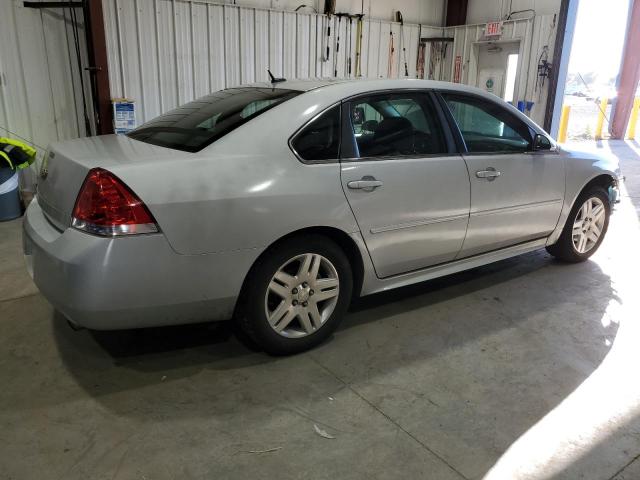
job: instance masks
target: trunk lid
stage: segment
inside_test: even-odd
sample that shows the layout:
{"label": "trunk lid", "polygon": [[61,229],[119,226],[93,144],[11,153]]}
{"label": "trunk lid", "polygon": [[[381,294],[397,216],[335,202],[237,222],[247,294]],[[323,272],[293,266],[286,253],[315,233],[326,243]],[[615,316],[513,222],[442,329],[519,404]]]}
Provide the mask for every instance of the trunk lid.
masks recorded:
{"label": "trunk lid", "polygon": [[109,170],[128,165],[166,161],[175,161],[176,157],[184,155],[184,153],[140,142],[121,135],[107,135],[105,136],[81,138],[52,144],[42,162],[37,180],[37,188],[38,202],[49,220],[60,230],[64,230],[70,225],[72,212],[80,189],[89,170],[96,167],[101,167]]}

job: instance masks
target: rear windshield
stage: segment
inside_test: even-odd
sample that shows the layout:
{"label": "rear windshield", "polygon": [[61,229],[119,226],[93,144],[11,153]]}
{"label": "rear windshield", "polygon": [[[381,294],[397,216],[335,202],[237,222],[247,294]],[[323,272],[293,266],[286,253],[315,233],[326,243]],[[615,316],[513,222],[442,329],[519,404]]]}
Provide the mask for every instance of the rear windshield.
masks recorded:
{"label": "rear windshield", "polygon": [[151,144],[189,152],[197,152],[246,122],[273,107],[301,93],[300,91],[281,89],[243,87],[223,90],[200,98],[168,112],[144,124],[127,134],[130,138]]}

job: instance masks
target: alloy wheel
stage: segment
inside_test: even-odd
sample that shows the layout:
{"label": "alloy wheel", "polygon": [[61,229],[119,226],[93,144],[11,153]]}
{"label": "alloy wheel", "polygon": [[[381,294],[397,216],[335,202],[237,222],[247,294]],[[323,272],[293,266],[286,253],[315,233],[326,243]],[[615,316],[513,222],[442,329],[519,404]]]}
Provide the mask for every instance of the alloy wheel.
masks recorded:
{"label": "alloy wheel", "polygon": [[597,197],[591,197],[585,201],[574,219],[572,235],[573,246],[577,253],[583,254],[589,252],[598,243],[603,231],[606,219],[606,209],[601,199]]}
{"label": "alloy wheel", "polygon": [[336,268],[328,259],[321,255],[312,253],[306,253],[292,258],[283,264],[276,272],[269,283],[265,297],[265,314],[271,327],[280,335],[291,338],[297,338],[307,336],[321,328],[330,317],[336,306],[339,295],[339,279]]}

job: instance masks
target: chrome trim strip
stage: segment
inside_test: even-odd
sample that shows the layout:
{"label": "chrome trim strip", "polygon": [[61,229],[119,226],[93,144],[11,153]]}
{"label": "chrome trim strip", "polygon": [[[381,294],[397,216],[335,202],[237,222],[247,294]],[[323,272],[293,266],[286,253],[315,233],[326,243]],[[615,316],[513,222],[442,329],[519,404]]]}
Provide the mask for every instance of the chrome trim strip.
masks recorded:
{"label": "chrome trim strip", "polygon": [[455,152],[457,153],[446,153],[424,154],[391,155],[372,157],[349,157],[341,158],[341,162],[345,163],[358,162],[388,161],[406,160],[417,159],[441,158],[454,157],[458,157],[462,159],[462,154]]}
{"label": "chrome trim strip", "polygon": [[498,213],[507,213],[514,212],[534,207],[555,205],[556,204],[562,203],[562,199],[555,199],[546,201],[529,203],[513,206],[503,207],[495,209],[486,210],[471,212],[470,216],[481,216],[490,215]]}
{"label": "chrome trim strip", "polygon": [[400,224],[386,226],[374,228],[369,229],[371,234],[375,234],[398,230],[423,226],[440,223],[448,222],[461,219],[467,219],[469,215],[465,214],[456,215],[447,217],[432,218],[428,219]]}
{"label": "chrome trim strip", "polygon": [[554,154],[558,154],[560,153],[557,147],[552,147],[551,149],[543,150],[536,150],[523,152],[524,154],[537,156],[536,155]]}

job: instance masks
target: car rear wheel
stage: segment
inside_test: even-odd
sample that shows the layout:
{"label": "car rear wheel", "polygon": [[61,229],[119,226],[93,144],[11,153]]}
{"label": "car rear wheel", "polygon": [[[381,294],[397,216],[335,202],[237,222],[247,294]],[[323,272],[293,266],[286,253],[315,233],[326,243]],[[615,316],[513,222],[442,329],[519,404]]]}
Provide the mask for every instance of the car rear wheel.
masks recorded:
{"label": "car rear wheel", "polygon": [[580,262],[586,260],[597,251],[605,236],[608,227],[611,208],[607,193],[601,188],[595,187],[582,193],[577,200],[569,215],[562,233],[556,244],[547,247],[547,251],[560,260],[571,262]]}
{"label": "car rear wheel", "polygon": [[349,262],[343,251],[331,239],[318,235],[306,235],[286,240],[271,248],[262,258],[250,274],[243,294],[240,320],[243,330],[262,348],[270,354],[281,355],[297,353],[314,347],[327,338],[337,327],[349,306],[352,290],[352,274]]}

